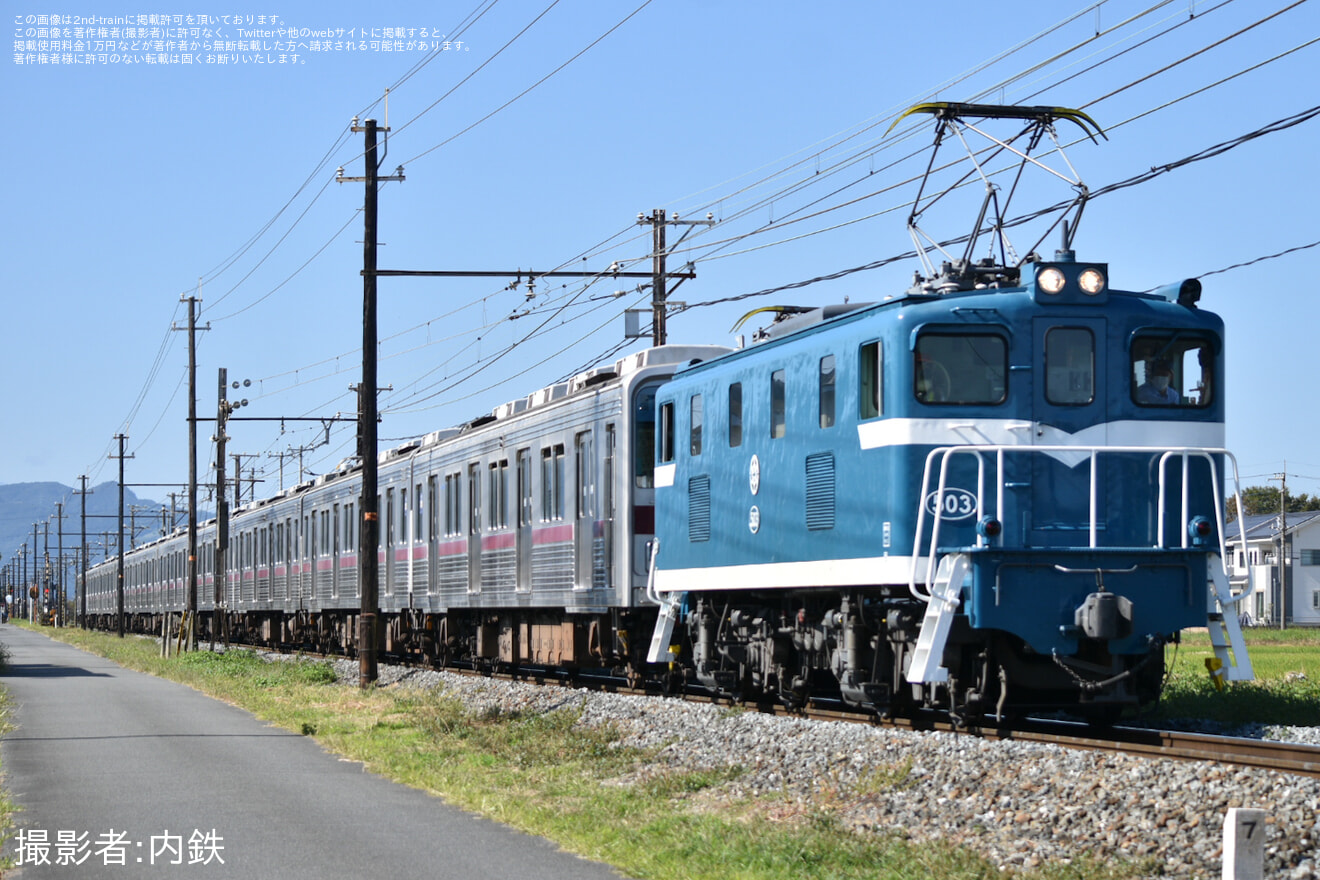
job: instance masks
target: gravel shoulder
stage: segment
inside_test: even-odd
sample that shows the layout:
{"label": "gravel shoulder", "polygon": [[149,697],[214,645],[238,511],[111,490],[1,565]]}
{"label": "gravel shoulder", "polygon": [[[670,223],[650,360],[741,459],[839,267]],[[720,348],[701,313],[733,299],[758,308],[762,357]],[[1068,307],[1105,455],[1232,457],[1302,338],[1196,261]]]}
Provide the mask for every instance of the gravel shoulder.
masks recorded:
{"label": "gravel shoulder", "polygon": [[[1006,869],[1069,860],[1084,853],[1105,860],[1123,858],[1149,867],[1152,876],[1187,878],[1220,876],[1223,819],[1229,807],[1258,807],[1268,813],[1265,876],[1274,880],[1320,880],[1320,780],[1284,773],[1078,751],[1034,743],[992,742],[941,733],[917,732],[773,716],[671,699],[612,694],[382,665],[381,686],[441,688],[475,711],[532,714],[568,709],[580,713],[579,725],[616,727],[622,746],[655,751],[653,763],[623,785],[663,772],[738,768],[729,781],[696,795],[698,809],[736,809],[779,822],[825,809],[859,833],[901,834],[914,841],[939,840],[968,845]],[[1320,728],[1259,728],[1233,734],[1320,743]],[[357,663],[339,660],[335,670],[345,684],[358,682]]]}

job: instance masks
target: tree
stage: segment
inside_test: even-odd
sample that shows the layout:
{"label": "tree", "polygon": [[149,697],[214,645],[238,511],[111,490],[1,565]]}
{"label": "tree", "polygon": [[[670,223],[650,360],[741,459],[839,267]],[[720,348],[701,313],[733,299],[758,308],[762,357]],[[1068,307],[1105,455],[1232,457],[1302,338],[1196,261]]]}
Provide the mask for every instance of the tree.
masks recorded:
{"label": "tree", "polygon": [[[1247,515],[1270,514],[1280,512],[1280,489],[1273,486],[1253,486],[1242,489],[1241,495],[1244,510]],[[1320,496],[1312,496],[1304,493],[1299,495],[1288,494],[1286,498],[1287,512],[1292,513],[1320,510]],[[1237,515],[1235,498],[1228,498],[1227,514],[1229,522],[1235,520]]]}

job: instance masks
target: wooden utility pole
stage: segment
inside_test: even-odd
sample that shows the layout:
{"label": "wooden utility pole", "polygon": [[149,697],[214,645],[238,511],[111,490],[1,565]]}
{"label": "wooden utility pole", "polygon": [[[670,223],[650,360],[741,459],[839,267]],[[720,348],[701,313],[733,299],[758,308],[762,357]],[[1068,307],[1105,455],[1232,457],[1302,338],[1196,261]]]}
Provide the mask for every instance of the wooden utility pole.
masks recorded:
{"label": "wooden utility pole", "polygon": [[227,623],[224,602],[225,584],[227,576],[226,564],[229,530],[229,512],[225,494],[225,467],[226,421],[231,410],[227,399],[227,369],[222,367],[218,371],[218,393],[216,442],[216,486],[215,490],[217,529],[214,564],[214,589],[211,631],[211,651],[215,649],[217,632],[223,629]]}
{"label": "wooden utility pole", "polygon": [[359,505],[358,577],[360,593],[358,640],[360,684],[365,689],[378,679],[379,612],[378,561],[379,550],[377,357],[378,353],[377,309],[378,189],[381,182],[404,180],[401,165],[393,176],[379,175],[378,133],[390,129],[378,127],[376,119],[366,119],[361,127],[355,118],[351,131],[364,133],[365,149],[364,177],[344,177],[340,168],[338,182],[361,182],[365,184],[364,207],[362,378],[359,388],[357,455],[362,464],[362,493]]}
{"label": "wooden utility pole", "polygon": [[1288,548],[1286,534],[1287,493],[1286,488],[1286,460],[1284,466],[1284,472],[1280,473],[1277,478],[1281,482],[1280,497],[1279,540],[1278,562],[1279,566],[1278,622],[1280,631],[1286,628],[1288,595],[1287,584],[1287,578],[1289,567]]}
{"label": "wooden utility pole", "polygon": [[[196,330],[210,330],[209,324],[199,328],[196,322],[198,305],[201,301],[197,296],[181,296],[180,302],[187,302],[189,306],[188,321],[189,385],[188,412],[189,434],[188,531],[186,610],[185,650],[196,650],[196,627],[198,572],[198,506],[196,378]],[[179,331],[185,328],[173,327]],[[171,517],[170,528],[174,525]]]}
{"label": "wooden utility pole", "polygon": [[117,458],[119,463],[118,480],[118,543],[116,577],[116,624],[117,634],[121,639],[125,634],[125,626],[124,615],[125,611],[124,584],[125,570],[124,511],[124,459],[135,457],[131,455],[126,456],[124,450],[126,435],[121,433],[115,435],[119,448],[118,456],[112,455],[111,458]]}
{"label": "wooden utility pole", "polygon": [[63,502],[57,502],[57,558],[59,562],[56,568],[57,573],[56,582],[53,586],[58,610],[54,625],[62,627],[66,625],[65,579],[63,545]]}
{"label": "wooden utility pole", "polygon": [[[668,281],[670,277],[678,277],[667,272],[666,261],[670,248],[666,244],[666,226],[685,226],[689,227],[674,245],[681,243],[694,226],[713,226],[715,221],[708,212],[706,220],[680,220],[677,213],[667,220],[664,209],[654,209],[649,217],[639,213],[638,225],[651,225],[653,230],[652,261],[652,308],[653,326],[652,331],[653,345],[658,347],[667,343],[667,306],[669,292]],[[680,283],[692,274],[686,272],[680,279]]]}
{"label": "wooden utility pole", "polygon": [[81,567],[76,597],[77,613],[77,621],[79,626],[86,628],[86,572],[88,567],[87,550],[86,517],[86,495],[91,494],[87,487],[88,476],[82,474],[79,478],[81,485],[81,489],[77,491],[81,502],[80,544],[81,552]]}

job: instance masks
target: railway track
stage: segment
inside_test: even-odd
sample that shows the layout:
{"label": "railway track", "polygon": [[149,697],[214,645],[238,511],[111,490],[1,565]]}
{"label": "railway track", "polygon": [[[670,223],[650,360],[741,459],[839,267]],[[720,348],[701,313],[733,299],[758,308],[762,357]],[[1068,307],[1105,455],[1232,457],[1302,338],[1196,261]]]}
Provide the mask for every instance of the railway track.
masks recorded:
{"label": "railway track", "polygon": [[[779,715],[795,715],[816,720],[840,721],[980,737],[994,741],[1016,741],[1058,745],[1066,748],[1253,768],[1320,778],[1320,746],[1180,731],[1130,727],[1095,728],[1080,722],[1025,718],[1002,726],[956,726],[944,717],[926,713],[913,718],[878,719],[872,714],[840,707],[812,706],[798,712],[772,701],[745,701],[736,704],[747,710]],[[655,688],[631,687],[621,678],[598,675],[566,676],[560,671],[526,669],[508,673],[449,665],[445,671],[469,675],[498,677],[548,686],[584,687],[625,694],[662,698]],[[683,699],[729,704],[730,701],[699,693],[689,693]],[[424,666],[395,656],[388,659],[388,663],[415,667]],[[342,655],[322,655],[329,659],[344,659]]]}

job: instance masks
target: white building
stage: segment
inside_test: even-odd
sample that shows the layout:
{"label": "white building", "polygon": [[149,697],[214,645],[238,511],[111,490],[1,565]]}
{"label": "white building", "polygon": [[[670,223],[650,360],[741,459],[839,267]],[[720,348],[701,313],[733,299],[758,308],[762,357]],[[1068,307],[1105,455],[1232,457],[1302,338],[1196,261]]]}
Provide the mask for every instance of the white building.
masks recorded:
{"label": "white building", "polygon": [[1284,566],[1281,573],[1279,562],[1280,514],[1250,515],[1243,518],[1246,540],[1244,548],[1238,521],[1230,523],[1226,526],[1230,577],[1235,592],[1245,587],[1249,569],[1256,587],[1256,593],[1241,610],[1248,615],[1254,625],[1280,625],[1279,610],[1283,609],[1285,625],[1320,626],[1320,510],[1286,514]]}

